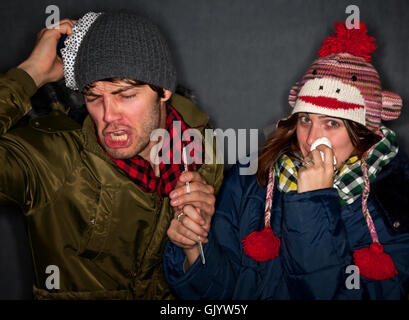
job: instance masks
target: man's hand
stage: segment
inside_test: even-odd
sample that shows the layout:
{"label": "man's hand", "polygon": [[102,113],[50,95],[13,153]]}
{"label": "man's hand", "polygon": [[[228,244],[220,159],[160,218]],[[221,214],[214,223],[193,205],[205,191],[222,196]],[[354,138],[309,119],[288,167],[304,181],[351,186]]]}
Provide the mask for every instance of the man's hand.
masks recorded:
{"label": "man's hand", "polygon": [[192,249],[197,245],[198,241],[199,235],[202,243],[206,243],[209,241],[207,239],[208,233],[201,224],[196,222],[199,219],[201,219],[197,209],[190,205],[186,205],[182,210],[176,210],[175,214],[167,233],[171,241],[176,245],[184,249]]}
{"label": "man's hand", "polygon": [[[208,242],[207,236],[210,229],[211,220],[215,210],[215,203],[214,188],[206,183],[199,173],[195,172],[184,172],[180,177],[174,190],[170,194],[171,204],[175,209],[175,214],[167,233],[170,240],[176,245],[184,249],[189,265],[193,264],[199,255],[199,250],[197,245],[199,237],[203,244]],[[190,184],[190,192],[188,195],[186,184],[188,180]]]}
{"label": "man's hand", "polygon": [[63,63],[61,58],[57,54],[57,45],[61,35],[65,34],[70,35],[76,22],[75,20],[65,19],[60,21],[58,29],[51,29],[45,28],[40,31],[37,36],[37,40],[35,46],[28,59],[22,63],[17,67],[24,70],[32,77],[38,88],[47,83],[60,80],[63,76]]}
{"label": "man's hand", "polygon": [[[183,172],[179,178],[175,188],[169,195],[171,200],[170,204],[174,207],[181,210],[184,206],[190,204],[201,211],[197,211],[202,219],[198,217],[195,221],[206,227],[210,227],[210,222],[215,210],[215,203],[216,199],[214,195],[214,188],[210,185],[208,185],[198,172]],[[187,191],[186,182],[189,182],[190,186],[190,192],[188,195]]]}

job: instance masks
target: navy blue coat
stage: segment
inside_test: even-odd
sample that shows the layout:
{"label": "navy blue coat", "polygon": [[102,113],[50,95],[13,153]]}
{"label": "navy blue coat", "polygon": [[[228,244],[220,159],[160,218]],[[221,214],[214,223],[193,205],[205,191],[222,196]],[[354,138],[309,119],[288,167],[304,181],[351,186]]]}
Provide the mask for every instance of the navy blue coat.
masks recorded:
{"label": "navy blue coat", "polygon": [[371,192],[368,201],[368,206],[380,240],[385,250],[392,258],[398,273],[393,279],[379,281],[357,276],[357,271],[347,269],[353,262],[352,254],[354,250],[369,246],[372,242],[368,228],[362,213],[361,199],[356,200],[353,204],[341,207],[336,189],[331,188],[302,193],[293,192],[283,193],[275,189],[271,219],[271,225],[274,232],[281,240],[281,244],[278,257],[266,262],[257,262],[244,253],[241,241],[253,231],[262,230],[264,226],[263,221],[266,191],[257,184],[255,176],[239,175],[239,167],[235,166],[231,169],[218,196],[216,210],[209,235],[209,243],[205,245],[206,266],[198,259],[184,275],[182,267],[185,256],[183,250],[168,242],[163,256],[165,277],[176,296],[182,299],[408,299],[409,283],[409,235],[408,231],[409,203],[409,163],[406,156],[400,151],[393,161],[386,166],[371,185]]}

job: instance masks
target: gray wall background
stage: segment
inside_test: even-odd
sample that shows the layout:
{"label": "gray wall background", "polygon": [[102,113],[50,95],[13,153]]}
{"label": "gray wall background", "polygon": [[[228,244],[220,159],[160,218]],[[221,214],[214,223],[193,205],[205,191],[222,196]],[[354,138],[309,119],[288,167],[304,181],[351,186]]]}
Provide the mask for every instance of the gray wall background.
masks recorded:
{"label": "gray wall background", "polygon": [[[359,6],[361,19],[367,23],[370,35],[376,37],[378,49],[373,55],[373,63],[380,73],[384,88],[399,93],[405,102],[409,100],[409,66],[407,60],[409,56],[409,0],[384,1],[380,0],[345,1],[341,0],[206,0],[85,0],[77,1],[47,0],[27,1],[17,0],[9,1],[2,0],[0,4],[0,73],[15,66],[28,56],[35,42],[36,33],[45,26],[47,15],[44,11],[49,4],[57,5],[60,9],[61,18],[68,17],[77,19],[88,11],[100,11],[127,8],[146,16],[158,24],[169,41],[178,70],[178,82],[196,92],[200,107],[211,116],[214,128],[260,128],[260,144],[264,138],[263,129],[269,128],[280,118],[289,113],[290,109],[287,100],[289,89],[302,75],[317,54],[323,40],[333,33],[333,22],[347,19],[346,7],[351,4]],[[386,124],[397,132],[402,148],[409,154],[409,111],[405,103],[401,118]]]}

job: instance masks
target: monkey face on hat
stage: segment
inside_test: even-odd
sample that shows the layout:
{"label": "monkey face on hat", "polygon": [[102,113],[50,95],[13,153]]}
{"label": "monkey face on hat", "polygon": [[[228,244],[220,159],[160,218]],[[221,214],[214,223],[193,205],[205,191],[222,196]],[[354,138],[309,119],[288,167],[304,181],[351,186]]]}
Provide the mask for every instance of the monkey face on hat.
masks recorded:
{"label": "monkey face on hat", "polygon": [[398,94],[383,90],[378,72],[370,62],[371,58],[370,54],[378,47],[374,44],[375,38],[368,36],[366,25],[361,21],[359,29],[347,29],[345,25],[338,22],[336,26],[336,35],[328,38],[319,52],[319,58],[314,61],[300,81],[290,90],[289,102],[293,109],[292,113],[305,112],[322,114],[330,116],[354,121],[379,134],[379,128],[382,120],[393,120],[399,117],[402,105],[402,100]]}

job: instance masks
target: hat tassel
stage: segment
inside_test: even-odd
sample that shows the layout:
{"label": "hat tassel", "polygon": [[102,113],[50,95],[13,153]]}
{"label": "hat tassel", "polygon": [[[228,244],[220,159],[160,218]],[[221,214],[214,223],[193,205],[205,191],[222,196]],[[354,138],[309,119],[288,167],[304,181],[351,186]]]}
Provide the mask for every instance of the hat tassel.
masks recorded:
{"label": "hat tassel", "polygon": [[257,261],[264,262],[274,258],[278,256],[279,249],[280,245],[280,239],[276,236],[271,228],[266,227],[261,231],[255,231],[246,236],[242,241],[245,254]]}
{"label": "hat tassel", "polygon": [[359,269],[360,275],[370,279],[379,280],[384,280],[392,278],[398,274],[392,259],[388,254],[384,252],[383,246],[378,242],[373,242],[369,248],[364,248],[354,251],[353,255],[354,259],[354,263]]}
{"label": "hat tassel", "polygon": [[372,242],[369,248],[362,248],[353,252],[354,263],[359,269],[361,275],[367,278],[377,280],[384,280],[392,278],[398,274],[392,259],[389,255],[384,252],[384,247],[379,241],[375,226],[368,209],[367,204],[370,188],[370,182],[366,165],[366,159],[369,151],[375,147],[373,145],[363,156],[361,165],[365,182],[362,198],[362,205],[363,213],[369,229],[372,238]]}
{"label": "hat tassel", "polygon": [[266,197],[266,202],[264,219],[264,223],[265,227],[262,231],[255,231],[246,236],[242,241],[244,253],[255,260],[260,262],[264,262],[274,258],[278,256],[280,244],[280,240],[274,233],[270,226],[270,222],[271,210],[274,186],[274,168],[270,167],[268,182]]}

